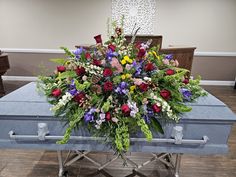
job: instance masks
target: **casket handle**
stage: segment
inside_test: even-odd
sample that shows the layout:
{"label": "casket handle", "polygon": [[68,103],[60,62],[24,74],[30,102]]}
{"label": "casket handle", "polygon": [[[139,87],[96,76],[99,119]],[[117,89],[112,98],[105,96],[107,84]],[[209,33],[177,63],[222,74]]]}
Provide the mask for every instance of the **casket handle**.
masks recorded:
{"label": "casket handle", "polygon": [[[209,140],[208,136],[203,136],[201,140],[187,139],[178,140],[170,138],[154,138],[153,137],[152,142],[157,143],[164,143],[181,144],[206,144]],[[15,140],[37,140],[41,141],[50,140],[60,140],[64,137],[63,136],[59,136],[45,135],[45,137],[43,139],[41,138],[37,135],[16,135],[14,131],[10,131],[9,133],[10,139]],[[105,138],[101,137],[95,137],[77,136],[72,136],[71,135],[70,140],[76,140],[81,141],[85,140],[96,141],[101,141],[106,140]],[[145,142],[147,141],[146,138],[130,138],[130,141],[133,142]]]}
{"label": "casket handle", "polygon": [[[188,139],[183,139],[182,131],[182,127],[177,126],[173,128],[172,135],[171,133],[172,138],[154,138],[153,137],[152,142],[157,143],[164,143],[181,144],[205,144],[207,143],[209,139],[207,136],[202,136],[204,137],[200,140]],[[16,135],[14,131],[10,131],[9,133],[10,139],[15,140],[21,140],[25,141],[30,140],[37,140],[41,141],[50,140],[60,140],[64,137],[62,136],[55,136],[49,135],[47,124],[43,123],[39,123],[41,124],[38,124],[38,135]],[[95,137],[77,136],[72,136],[71,135],[70,140],[76,140],[80,141],[83,140],[87,140],[96,141],[105,140],[105,138],[103,137]],[[144,142],[147,140],[144,138],[131,138],[129,139],[133,142]]]}

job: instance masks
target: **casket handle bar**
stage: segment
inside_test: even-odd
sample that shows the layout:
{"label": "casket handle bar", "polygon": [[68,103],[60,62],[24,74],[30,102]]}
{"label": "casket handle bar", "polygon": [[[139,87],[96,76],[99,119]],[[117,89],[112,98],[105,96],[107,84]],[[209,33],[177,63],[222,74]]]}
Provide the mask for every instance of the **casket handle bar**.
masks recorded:
{"label": "casket handle bar", "polygon": [[[180,126],[175,126],[172,131],[171,138],[154,138],[153,137],[152,142],[157,143],[163,143],[182,144],[205,144],[207,143],[209,139],[207,136],[202,136],[204,137],[200,140],[187,139],[183,139],[183,132],[182,134],[183,128]],[[38,135],[16,135],[14,131],[10,131],[9,133],[10,139],[15,140],[37,140],[41,141],[50,140],[59,140],[63,138],[63,136],[55,136],[49,135],[48,127],[46,123],[39,123],[38,126]],[[105,138],[101,137],[96,137],[76,136],[72,136],[71,135],[70,140],[87,140],[96,141],[105,140]],[[133,142],[144,142],[147,140],[144,138],[131,138],[129,139]]]}

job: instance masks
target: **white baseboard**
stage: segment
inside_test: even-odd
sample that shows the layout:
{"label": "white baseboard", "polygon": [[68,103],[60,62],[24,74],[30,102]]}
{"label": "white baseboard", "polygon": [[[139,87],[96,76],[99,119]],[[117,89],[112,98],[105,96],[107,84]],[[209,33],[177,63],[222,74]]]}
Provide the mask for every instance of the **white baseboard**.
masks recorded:
{"label": "white baseboard", "polygon": [[2,76],[2,79],[5,81],[27,81],[32,82],[30,81],[34,82],[32,81],[37,81],[37,77],[29,76]]}
{"label": "white baseboard", "polygon": [[[203,85],[208,85],[223,86],[234,86],[235,82],[236,81],[228,81],[212,80],[201,80],[200,84]],[[2,76],[2,79],[5,81],[30,81],[28,82],[32,81],[36,81],[37,79],[37,77],[29,76]]]}
{"label": "white baseboard", "polygon": [[227,81],[213,80],[201,80],[200,85],[210,85],[215,86],[213,85],[218,86],[234,86],[235,82],[236,81]]}

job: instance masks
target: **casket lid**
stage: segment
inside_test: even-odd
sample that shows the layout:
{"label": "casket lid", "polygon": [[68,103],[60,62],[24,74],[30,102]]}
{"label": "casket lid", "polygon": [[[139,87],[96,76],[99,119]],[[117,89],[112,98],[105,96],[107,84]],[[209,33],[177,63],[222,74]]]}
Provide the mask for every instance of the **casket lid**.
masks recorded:
{"label": "casket lid", "polygon": [[[32,82],[20,88],[5,96],[0,99],[0,119],[6,119],[11,117],[18,118],[53,118],[53,114],[50,110],[51,106],[46,100],[46,98],[43,94],[36,91],[36,82]],[[181,115],[181,121],[197,121],[195,120],[204,121],[217,121],[221,122],[223,121],[227,122],[236,121],[236,115],[221,101],[209,93],[207,97],[200,97],[196,102],[190,103],[185,103],[192,107],[192,111]]]}

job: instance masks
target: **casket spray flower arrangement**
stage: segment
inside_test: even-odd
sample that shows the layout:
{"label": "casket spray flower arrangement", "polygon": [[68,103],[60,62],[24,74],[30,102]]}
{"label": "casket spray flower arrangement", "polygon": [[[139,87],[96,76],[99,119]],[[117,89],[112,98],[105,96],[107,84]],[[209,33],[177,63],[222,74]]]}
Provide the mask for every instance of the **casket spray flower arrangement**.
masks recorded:
{"label": "casket spray flower arrangement", "polygon": [[94,137],[104,137],[114,150],[120,154],[129,150],[131,134],[133,137],[138,132],[142,132],[148,141],[152,140],[152,132],[164,133],[160,122],[163,120],[179,122],[181,112],[182,113],[191,111],[191,107],[185,105],[185,101],[192,101],[199,97],[206,94],[199,86],[199,79],[194,80],[188,78],[188,70],[184,69],[178,68],[178,61],[174,60],[172,55],[158,54],[158,46],[149,48],[150,42],[142,43],[132,43],[126,44],[125,36],[123,32],[123,25],[118,26],[114,22],[112,26],[113,31],[108,41],[103,43],[101,35],[95,35],[96,45],[86,49],[82,47],[78,48],[73,52],[63,47],[67,58],[63,59],[51,59],[59,65],[52,76],[39,76],[38,86],[42,89],[48,99],[49,103],[53,105],[51,109],[56,116],[66,121],[68,126],[63,139],[58,142],[62,144],[67,143],[73,130],[78,129],[85,126]]}

